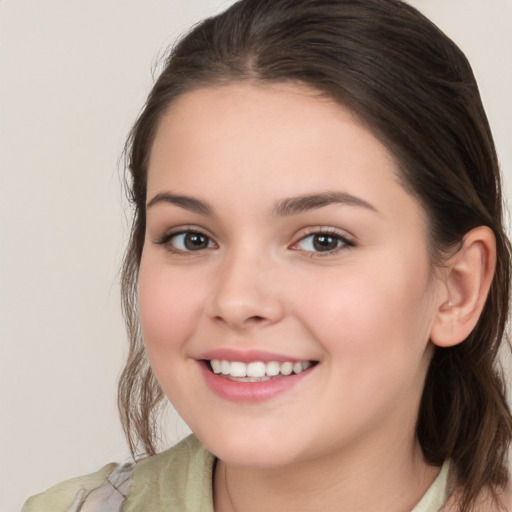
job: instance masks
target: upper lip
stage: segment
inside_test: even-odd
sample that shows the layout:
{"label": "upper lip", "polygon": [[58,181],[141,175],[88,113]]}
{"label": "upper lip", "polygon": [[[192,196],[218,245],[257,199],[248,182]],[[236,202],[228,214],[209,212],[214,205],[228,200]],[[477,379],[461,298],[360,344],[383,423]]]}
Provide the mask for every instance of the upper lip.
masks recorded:
{"label": "upper lip", "polygon": [[208,360],[216,359],[219,360],[235,361],[247,363],[255,361],[268,362],[274,361],[279,362],[295,362],[312,361],[308,358],[287,355],[264,350],[256,350],[252,349],[244,350],[228,348],[220,348],[207,351],[201,354],[197,359]]}

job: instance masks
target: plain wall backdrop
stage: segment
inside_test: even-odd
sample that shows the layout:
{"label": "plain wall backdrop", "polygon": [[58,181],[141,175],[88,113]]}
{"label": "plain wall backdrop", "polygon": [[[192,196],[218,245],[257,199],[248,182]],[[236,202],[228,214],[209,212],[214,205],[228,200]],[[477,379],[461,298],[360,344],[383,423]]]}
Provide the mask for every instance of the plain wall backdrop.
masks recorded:
{"label": "plain wall backdrop", "polygon": [[[125,460],[129,455],[116,413],[116,383],[125,352],[125,336],[119,305],[118,273],[128,230],[118,162],[125,138],[152,85],[152,68],[158,55],[192,24],[233,2],[217,0],[0,0],[0,452],[3,458],[0,467],[0,512],[19,510],[25,498],[67,478],[95,471],[107,462]],[[495,136],[509,197],[512,192],[512,30],[512,0],[416,0],[410,2],[426,14],[463,48],[472,63]],[[172,415],[168,420],[169,444],[185,434],[187,429]]]}

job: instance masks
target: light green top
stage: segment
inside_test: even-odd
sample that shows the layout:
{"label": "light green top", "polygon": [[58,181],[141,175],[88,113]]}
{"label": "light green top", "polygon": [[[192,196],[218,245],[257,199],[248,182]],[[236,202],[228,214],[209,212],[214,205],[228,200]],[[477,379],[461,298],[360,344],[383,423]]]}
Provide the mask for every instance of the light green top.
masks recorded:
{"label": "light green top", "polygon": [[[30,498],[24,505],[22,512],[120,512],[122,506],[122,512],[213,512],[212,481],[215,457],[202,446],[195,436],[191,435],[169,450],[140,461],[136,464],[121,465],[109,464],[94,474],[62,482],[43,493]],[[438,512],[445,502],[447,490],[448,463],[444,463],[440,473],[427,492],[411,512]]]}

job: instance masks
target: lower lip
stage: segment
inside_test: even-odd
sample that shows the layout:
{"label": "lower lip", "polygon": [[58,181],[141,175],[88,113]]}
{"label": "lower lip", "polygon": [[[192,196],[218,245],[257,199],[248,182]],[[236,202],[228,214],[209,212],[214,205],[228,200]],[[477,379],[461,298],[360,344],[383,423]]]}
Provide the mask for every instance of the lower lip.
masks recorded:
{"label": "lower lip", "polygon": [[224,399],[235,402],[261,402],[272,398],[291,389],[302,381],[315,367],[311,367],[298,374],[293,374],[288,376],[273,378],[267,381],[255,382],[245,382],[233,381],[215,374],[207,367],[208,363],[200,360],[199,364],[207,385],[215,394]]}

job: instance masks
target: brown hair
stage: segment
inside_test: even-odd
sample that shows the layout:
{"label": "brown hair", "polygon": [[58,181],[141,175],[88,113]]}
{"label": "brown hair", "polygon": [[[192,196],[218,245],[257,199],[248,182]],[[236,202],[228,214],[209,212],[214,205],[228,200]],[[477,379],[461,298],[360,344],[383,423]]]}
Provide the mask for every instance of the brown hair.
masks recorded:
{"label": "brown hair", "polygon": [[122,282],[123,303],[130,340],[130,351],[119,385],[119,404],[122,422],[133,453],[141,444],[146,454],[153,454],[157,430],[157,418],[163,395],[146,358],[138,324],[136,286],[138,269],[144,242],[147,168],[152,142],[161,117],[177,96],[198,88],[237,81],[298,83],[308,85],[353,110],[397,158],[404,186],[419,199],[429,218],[431,255],[436,263],[445,249],[456,246],[470,229],[483,224],[492,228],[497,240],[497,268],[485,307],[477,326],[464,342],[451,348],[437,348],[428,372],[416,430],[427,461],[438,464],[449,457],[457,469],[463,496],[461,510],[469,510],[484,489],[495,491],[507,485],[506,453],[512,437],[512,421],[505,397],[505,386],[498,359],[499,347],[505,344],[505,326],[508,314],[510,277],[510,246],[503,227],[499,169],[492,136],[471,68],[461,49],[415,9],[399,0],[240,0],[223,13],[200,23],[172,49],[127,142],[129,195],[135,209],[131,236],[124,263]]}

